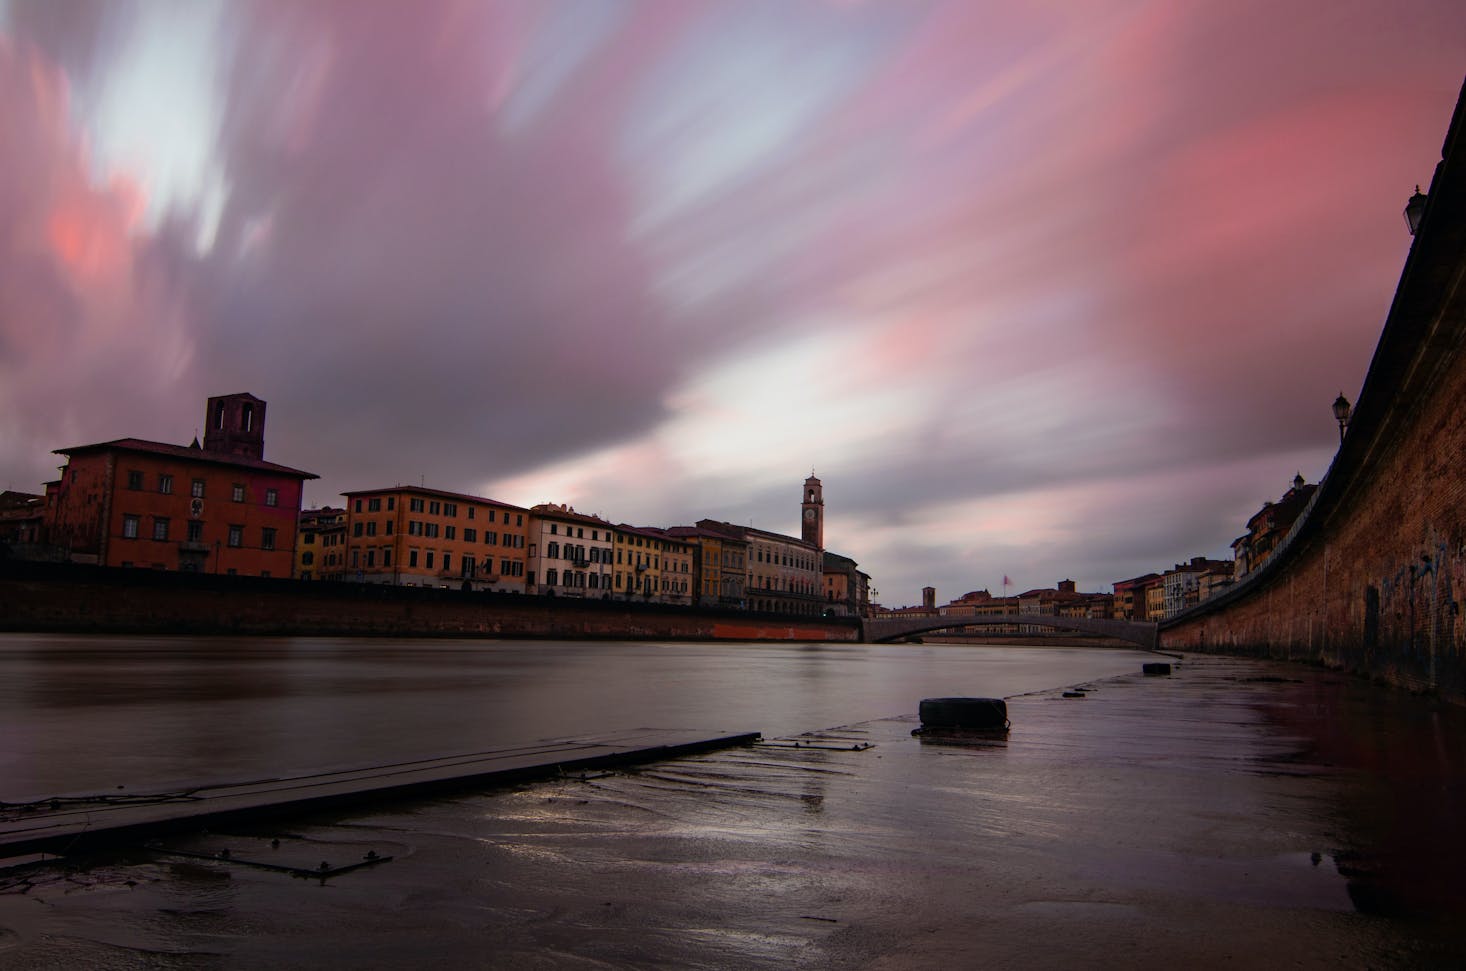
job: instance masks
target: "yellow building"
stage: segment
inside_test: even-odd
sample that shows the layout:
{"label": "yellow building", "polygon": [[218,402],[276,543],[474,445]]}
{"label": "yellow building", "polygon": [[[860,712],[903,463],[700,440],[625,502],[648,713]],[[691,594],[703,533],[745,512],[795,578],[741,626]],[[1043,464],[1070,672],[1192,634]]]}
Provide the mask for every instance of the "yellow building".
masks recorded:
{"label": "yellow building", "polygon": [[620,524],[615,529],[615,595],[618,599],[659,600],[663,575],[664,537],[654,529]]}
{"label": "yellow building", "polygon": [[295,578],[300,579],[341,580],[345,578],[347,519],[345,508],[323,507],[319,509],[302,510],[300,514],[296,553]]}
{"label": "yellow building", "polygon": [[396,486],[391,488],[343,493],[347,500],[345,579],[360,582],[523,593],[526,581],[526,540],[528,533],[528,510],[495,500],[422,487]]}
{"label": "yellow building", "polygon": [[687,605],[692,604],[695,593],[695,581],[693,569],[694,556],[693,552],[694,544],[684,539],[669,535],[668,530],[655,530],[662,544],[662,571],[660,581],[660,599],[669,603]]}

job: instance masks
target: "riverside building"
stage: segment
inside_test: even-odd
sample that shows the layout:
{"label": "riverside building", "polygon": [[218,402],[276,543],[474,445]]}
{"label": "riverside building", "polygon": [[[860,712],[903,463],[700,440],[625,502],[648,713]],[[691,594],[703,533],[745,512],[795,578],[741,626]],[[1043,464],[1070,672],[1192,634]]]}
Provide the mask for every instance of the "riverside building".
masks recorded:
{"label": "riverside building", "polygon": [[252,395],[245,393],[208,398],[203,442],[182,446],[131,438],[55,450],[68,458],[59,479],[46,484],[45,543],[58,549],[62,559],[106,566],[290,578],[294,566],[297,528],[304,481],[317,475],[263,460],[266,402]]}
{"label": "riverside building", "polygon": [[531,508],[526,584],[527,592],[545,595],[610,599],[613,592],[613,557],[614,541],[612,524],[597,516],[583,514],[564,504],[543,503]]}
{"label": "riverside building", "polygon": [[398,485],[389,488],[342,493],[347,501],[345,579],[356,582],[524,593],[526,587],[529,510],[492,499],[428,488]]}

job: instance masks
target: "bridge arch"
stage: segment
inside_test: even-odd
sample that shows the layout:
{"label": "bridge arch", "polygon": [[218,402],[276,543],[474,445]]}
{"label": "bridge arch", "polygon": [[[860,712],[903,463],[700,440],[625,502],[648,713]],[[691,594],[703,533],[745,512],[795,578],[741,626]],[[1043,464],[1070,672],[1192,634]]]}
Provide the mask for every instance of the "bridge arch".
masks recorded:
{"label": "bridge arch", "polygon": [[1023,625],[1096,634],[1130,642],[1145,650],[1155,650],[1157,646],[1157,624],[1111,619],[1077,618],[1030,614],[1004,614],[975,617],[867,618],[862,623],[862,639],[867,642],[882,642],[934,631],[962,628]]}

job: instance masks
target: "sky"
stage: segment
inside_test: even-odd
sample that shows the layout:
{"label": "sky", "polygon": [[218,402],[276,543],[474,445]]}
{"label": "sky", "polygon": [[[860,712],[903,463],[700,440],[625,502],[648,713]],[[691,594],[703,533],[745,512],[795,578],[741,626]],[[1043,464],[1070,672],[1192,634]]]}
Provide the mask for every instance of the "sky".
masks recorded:
{"label": "sky", "polygon": [[979,2],[975,0],[314,0],[0,0],[0,488],[37,492],[61,462],[54,449],[130,436],[185,445],[200,429],[207,396],[247,391],[267,400],[266,459],[314,472],[307,505],[341,504],[340,493],[410,482],[528,505],[560,501],[618,522],[667,526],[714,518],[797,535],[802,480],[813,470],[825,485],[827,547],[858,560],[885,605],[914,604],[929,583],[942,603],[972,589],[1013,592],[1070,578],[1089,591],[1199,555],[1223,557],[1262,502],[1324,474],[1338,442],[1332,399],[1357,395],[1411,241],[1400,212],[1417,183],[1427,188],[1466,68],[1466,5],[1454,2]]}

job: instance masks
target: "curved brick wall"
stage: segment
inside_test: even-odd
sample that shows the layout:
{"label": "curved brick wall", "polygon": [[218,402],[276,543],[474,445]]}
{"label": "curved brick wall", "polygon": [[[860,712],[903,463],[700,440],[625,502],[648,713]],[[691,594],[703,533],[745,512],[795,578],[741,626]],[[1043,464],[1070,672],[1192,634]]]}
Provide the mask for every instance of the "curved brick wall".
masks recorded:
{"label": "curved brick wall", "polygon": [[1256,654],[1324,663],[1466,702],[1466,622],[1460,601],[1466,597],[1466,352],[1466,161],[1461,144],[1463,104],[1459,101],[1431,187],[1425,217],[1415,238],[1345,440],[1309,509],[1275,559],[1234,588],[1161,626],[1162,648]]}

